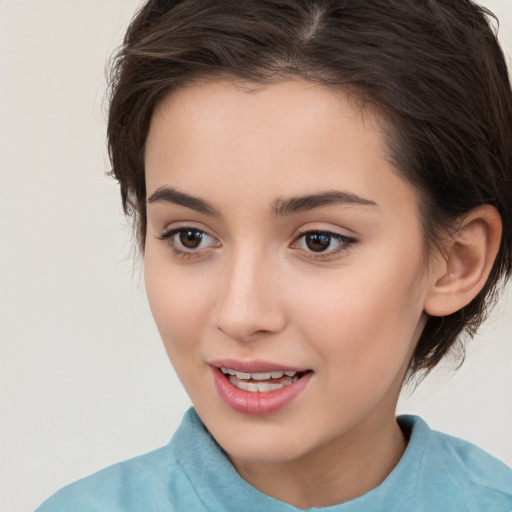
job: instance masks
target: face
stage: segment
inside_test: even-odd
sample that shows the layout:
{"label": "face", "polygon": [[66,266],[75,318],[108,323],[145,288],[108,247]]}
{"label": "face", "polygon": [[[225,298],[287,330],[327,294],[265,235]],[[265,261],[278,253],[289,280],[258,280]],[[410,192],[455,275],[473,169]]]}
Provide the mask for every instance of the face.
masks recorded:
{"label": "face", "polygon": [[195,84],[168,97],[154,112],[146,148],[146,182],[148,195],[145,276],[149,303],[170,359],[203,422],[222,447],[236,460],[268,463],[299,460],[336,443],[341,445],[361,433],[368,438],[379,433],[383,424],[393,422],[397,397],[411,356],[424,324],[423,304],[429,284],[415,191],[397,175],[389,161],[377,119],[367,112],[363,115],[340,93],[299,79],[265,86],[242,87],[226,82]]}

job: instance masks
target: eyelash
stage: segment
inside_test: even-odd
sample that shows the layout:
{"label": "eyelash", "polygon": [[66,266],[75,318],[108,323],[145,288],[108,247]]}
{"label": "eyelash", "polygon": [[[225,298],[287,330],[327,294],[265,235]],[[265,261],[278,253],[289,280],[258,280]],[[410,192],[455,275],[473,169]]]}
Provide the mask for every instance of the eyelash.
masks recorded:
{"label": "eyelash", "polygon": [[338,233],[326,230],[309,230],[305,231],[300,231],[300,233],[293,244],[294,246],[302,239],[309,235],[318,235],[325,236],[332,240],[333,239],[340,243],[338,248],[320,252],[306,251],[309,257],[313,256],[316,260],[322,261],[329,260],[334,258],[341,253],[347,252],[357,241],[357,239]]}
{"label": "eyelash", "polygon": [[[353,244],[358,243],[356,239],[342,234],[325,230],[309,230],[305,231],[300,231],[294,242],[292,243],[292,247],[296,246],[299,241],[309,235],[318,235],[328,237],[330,245],[332,238],[341,244],[335,250],[317,252],[305,249],[300,249],[308,254],[308,257],[321,261],[329,260],[341,253],[348,251]],[[158,238],[163,241],[165,241],[175,255],[181,258],[186,259],[204,256],[200,251],[195,249],[185,250],[179,247],[179,243],[175,238],[176,235],[189,231],[214,239],[214,238],[205,231],[192,226],[184,226],[173,228],[163,232]],[[206,251],[211,251],[213,247],[207,247]]]}
{"label": "eyelash", "polygon": [[[158,237],[160,240],[165,241],[170,248],[173,253],[180,258],[187,259],[195,257],[200,257],[201,255],[199,251],[193,250],[184,250],[179,248],[178,243],[175,239],[175,235],[189,231],[196,233],[200,233],[202,238],[205,235],[213,239],[210,235],[203,230],[197,228],[192,226],[184,226],[180,227],[174,228],[165,231]],[[207,248],[207,250],[211,250],[211,248]]]}

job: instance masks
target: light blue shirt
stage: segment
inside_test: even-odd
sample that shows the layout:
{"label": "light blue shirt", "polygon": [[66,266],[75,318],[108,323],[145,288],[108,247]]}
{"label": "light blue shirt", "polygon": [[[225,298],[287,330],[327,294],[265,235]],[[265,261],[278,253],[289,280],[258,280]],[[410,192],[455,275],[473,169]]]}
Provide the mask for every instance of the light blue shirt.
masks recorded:
{"label": "light blue shirt", "polygon": [[[168,445],[149,453],[112,466],[62,489],[46,501],[36,512],[249,512],[292,512],[300,509],[272,498],[258,491],[240,477],[220,447],[205,428],[194,409],[190,409],[186,414],[181,425]],[[324,512],[512,512],[512,469],[482,450],[465,441],[431,430],[422,419],[416,416],[399,416],[399,425],[411,432],[407,449],[398,464],[382,484],[362,496],[339,505],[307,510]]]}

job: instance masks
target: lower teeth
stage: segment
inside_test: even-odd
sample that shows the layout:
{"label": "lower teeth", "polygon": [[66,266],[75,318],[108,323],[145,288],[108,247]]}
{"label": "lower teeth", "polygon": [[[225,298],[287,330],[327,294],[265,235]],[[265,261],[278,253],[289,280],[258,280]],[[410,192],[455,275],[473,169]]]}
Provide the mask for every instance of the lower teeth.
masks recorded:
{"label": "lower teeth", "polygon": [[267,392],[275,390],[280,389],[293,383],[297,381],[299,377],[296,375],[292,378],[290,378],[283,382],[278,383],[264,382],[261,381],[257,382],[237,379],[236,377],[230,375],[229,380],[231,384],[240,389],[250,392]]}

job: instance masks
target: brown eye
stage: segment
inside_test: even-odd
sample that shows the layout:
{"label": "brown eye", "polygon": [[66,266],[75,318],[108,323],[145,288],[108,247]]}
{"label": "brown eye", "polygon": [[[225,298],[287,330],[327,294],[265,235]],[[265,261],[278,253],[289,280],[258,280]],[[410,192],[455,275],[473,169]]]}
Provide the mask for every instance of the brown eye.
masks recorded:
{"label": "brown eye", "polygon": [[346,251],[358,241],[356,239],[339,233],[328,231],[308,231],[300,234],[293,246],[309,254],[311,258],[315,258],[323,260],[327,258],[333,258]]}
{"label": "brown eye", "polygon": [[314,252],[321,252],[326,250],[330,247],[332,238],[329,234],[323,233],[317,233],[313,232],[305,235],[304,238],[305,243],[308,249]]}
{"label": "brown eye", "polygon": [[184,258],[197,257],[205,258],[208,254],[210,249],[219,248],[221,245],[218,240],[204,231],[191,226],[185,226],[167,230],[162,233],[158,238],[166,243],[167,246],[176,257]]}
{"label": "brown eye", "polygon": [[203,238],[203,234],[201,231],[193,230],[182,230],[179,234],[179,241],[185,248],[190,249],[194,249],[199,247]]}

